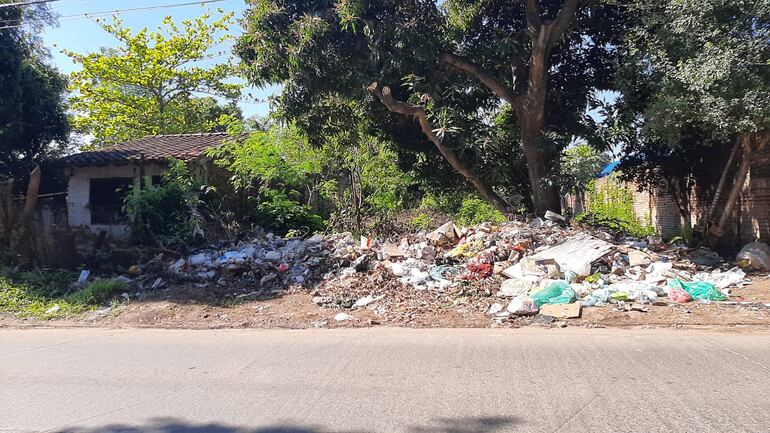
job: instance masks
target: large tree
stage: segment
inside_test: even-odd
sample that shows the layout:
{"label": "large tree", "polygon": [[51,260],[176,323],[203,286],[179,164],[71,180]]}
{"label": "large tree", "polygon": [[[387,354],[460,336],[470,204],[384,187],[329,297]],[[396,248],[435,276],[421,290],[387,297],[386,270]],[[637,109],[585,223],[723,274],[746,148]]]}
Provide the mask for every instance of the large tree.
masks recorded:
{"label": "large tree", "polygon": [[[652,176],[670,183],[678,183],[683,191],[704,161],[721,152],[728,161],[716,191],[708,217],[719,209],[719,216],[714,218],[714,234],[719,234],[726,225],[738,196],[743,187],[753,155],[770,143],[770,21],[770,0],[713,0],[691,1],[641,0],[631,5],[636,22],[623,47],[626,60],[619,76],[619,88],[623,90],[623,96],[619,101],[626,128],[633,137],[626,142],[630,166],[643,168],[637,172],[642,178]],[[733,153],[720,150],[728,143],[736,143]],[[721,205],[722,190],[729,186],[730,190],[725,203]]]}
{"label": "large tree", "polygon": [[37,163],[59,153],[66,144],[69,131],[64,100],[66,89],[66,79],[56,69],[47,63],[48,54],[34,35],[39,27],[50,22],[48,11],[44,5],[31,6],[8,6],[0,8],[0,177],[24,178]]}
{"label": "large tree", "polygon": [[70,87],[74,94],[71,99],[74,115],[74,126],[78,132],[93,135],[93,146],[101,146],[147,135],[159,134],[208,132],[219,128],[216,117],[222,114],[241,115],[233,106],[215,107],[214,99],[199,94],[209,94],[232,100],[239,96],[241,86],[233,82],[234,69],[230,61],[218,62],[213,60],[227,55],[225,51],[215,51],[216,47],[228,40],[227,30],[233,14],[226,14],[210,22],[211,14],[207,13],[195,19],[183,21],[180,27],[167,16],[158,32],[150,32],[146,28],[133,32],[116,17],[110,22],[100,22],[101,27],[121,43],[116,47],[86,54],[64,51],[83,68],[72,74]]}
{"label": "large tree", "polygon": [[[248,68],[248,76],[255,84],[284,83],[284,90],[280,100],[282,113],[311,133],[321,133],[335,122],[336,111],[323,102],[335,95],[368,103],[371,116],[401,144],[415,141],[414,126],[403,118],[418,119],[419,130],[454,169],[465,177],[479,193],[500,210],[508,210],[508,204],[476,170],[475,162],[484,158],[489,138],[518,137],[507,144],[508,154],[523,154],[536,212],[560,209],[557,175],[560,151],[569,141],[569,135],[585,132],[581,121],[592,90],[608,88],[615,48],[625,23],[621,9],[610,2],[551,1],[451,0],[440,2],[429,0],[315,0],[253,0],[245,18],[246,32],[239,40],[238,53]],[[388,110],[375,107],[367,92]],[[495,122],[504,111],[509,114],[507,121]]]}

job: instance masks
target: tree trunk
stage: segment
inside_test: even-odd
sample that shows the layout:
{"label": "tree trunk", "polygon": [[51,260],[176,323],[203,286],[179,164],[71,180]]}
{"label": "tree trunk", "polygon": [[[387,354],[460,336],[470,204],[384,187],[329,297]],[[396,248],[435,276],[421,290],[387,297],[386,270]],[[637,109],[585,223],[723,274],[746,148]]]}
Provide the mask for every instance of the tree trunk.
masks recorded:
{"label": "tree trunk", "polygon": [[533,49],[530,66],[527,91],[518,112],[521,139],[533,194],[533,201],[536,213],[541,214],[549,210],[558,213],[562,212],[559,192],[553,176],[556,170],[559,158],[559,152],[550,143],[546,143],[542,133],[545,122],[545,104],[548,75],[548,60],[550,49],[546,42],[549,36],[547,31],[543,29],[533,41]]}
{"label": "tree trunk", "polygon": [[521,139],[528,170],[533,196],[533,202],[536,214],[542,214],[549,210],[559,213],[561,212],[561,204],[560,195],[554,180],[554,165],[558,158],[558,153],[542,140],[542,133],[539,128],[532,130],[531,120],[523,114],[520,118],[521,128]]}
{"label": "tree trunk", "polygon": [[745,182],[750,166],[753,155],[752,143],[750,137],[747,135],[741,137],[742,153],[742,158],[736,176],[721,215],[716,225],[710,229],[710,233],[718,238],[723,236],[727,223],[730,218],[736,202],[744,186]]}
{"label": "tree trunk", "polygon": [[727,183],[728,175],[734,165],[734,162],[741,148],[740,140],[737,140],[733,148],[726,164],[722,172],[711,204],[708,209],[706,216],[706,223],[710,224],[714,213]]}

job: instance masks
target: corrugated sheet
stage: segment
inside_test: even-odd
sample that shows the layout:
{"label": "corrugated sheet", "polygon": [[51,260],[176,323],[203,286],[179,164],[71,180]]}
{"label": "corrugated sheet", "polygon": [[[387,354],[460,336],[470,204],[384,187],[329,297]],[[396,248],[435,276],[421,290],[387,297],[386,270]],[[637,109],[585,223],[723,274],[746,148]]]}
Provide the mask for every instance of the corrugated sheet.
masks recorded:
{"label": "corrugated sheet", "polygon": [[116,145],[108,148],[92,151],[82,152],[61,158],[56,161],[56,165],[65,166],[85,166],[121,164],[139,162],[143,156],[145,161],[164,161],[170,158],[189,160],[199,157],[206,149],[219,146],[229,137],[227,133],[200,133],[196,134],[178,134],[149,136]]}

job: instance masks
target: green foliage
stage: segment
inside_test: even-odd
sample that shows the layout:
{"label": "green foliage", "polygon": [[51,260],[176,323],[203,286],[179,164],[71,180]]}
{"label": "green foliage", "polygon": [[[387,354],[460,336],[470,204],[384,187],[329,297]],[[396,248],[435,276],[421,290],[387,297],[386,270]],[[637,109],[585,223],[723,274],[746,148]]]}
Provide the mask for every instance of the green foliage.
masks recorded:
{"label": "green foliage", "polygon": [[464,197],[468,194],[457,194],[447,193],[439,194],[425,193],[422,198],[419,207],[423,209],[428,209],[448,215],[453,215],[460,211]]}
{"label": "green foliage", "polygon": [[172,160],[169,167],[163,174],[161,184],[146,186],[140,189],[132,187],[125,199],[125,209],[128,216],[133,243],[148,245],[181,246],[197,242],[200,229],[200,208],[203,203],[200,197],[205,188],[193,179],[185,163],[177,160]]}
{"label": "green foliage", "polygon": [[228,28],[232,22],[233,13],[225,14],[210,23],[211,13],[206,13],[200,17],[182,22],[180,27],[167,16],[157,32],[150,32],[145,28],[134,32],[115,16],[111,22],[98,22],[103,29],[119,41],[118,47],[87,54],[65,51],[70,58],[83,68],[71,74],[70,90],[74,93],[70,100],[72,110],[75,114],[73,121],[77,132],[94,135],[93,145],[101,146],[147,135],[192,132],[205,132],[220,129],[220,117],[240,117],[240,111],[232,105],[219,108],[213,98],[198,98],[194,96],[198,91],[231,99],[239,96],[241,86],[226,80],[236,72],[229,61],[206,66],[201,62],[223,54],[210,51],[217,45],[229,40]]}
{"label": "green foliage", "polygon": [[471,226],[485,222],[489,222],[497,224],[507,221],[506,217],[484,200],[477,198],[464,198],[457,214],[457,222],[462,225],[467,226]]}
{"label": "green foliage", "polygon": [[431,219],[424,213],[420,213],[409,221],[409,226],[413,229],[419,231],[425,231],[429,229],[431,224]]}
{"label": "green foliage", "polygon": [[[547,154],[541,149],[525,154],[521,149],[520,109],[512,109],[509,103],[521,108],[528,79],[532,49],[527,23],[526,2],[453,0],[443,2],[390,0],[319,2],[291,0],[254,0],[244,16],[245,33],[239,38],[236,49],[252,85],[283,84],[283,91],[278,101],[279,115],[297,124],[316,144],[351,129],[350,109],[360,109],[369,129],[386,141],[396,143],[400,166],[445,187],[453,188],[464,183],[411,117],[391,113],[365,89],[374,82],[390,88],[394,99],[422,106],[430,119],[432,132],[484,181],[507,195],[529,197],[526,155],[546,155],[546,172],[557,165],[558,149],[566,145],[572,135],[586,133],[584,115],[587,102],[594,88],[604,88],[615,65],[615,45],[627,22],[616,2],[583,2],[567,31],[548,48],[550,64],[547,86],[530,86],[545,89],[544,123],[558,140],[543,141]],[[474,76],[450,65],[444,53],[454,54],[473,64],[470,69],[494,80],[517,97],[502,98]],[[544,23],[554,21],[562,2],[543,2],[539,15]],[[494,121],[502,111],[507,113],[507,122]],[[346,141],[344,146],[357,146],[360,142]],[[539,134],[542,125],[533,125]]]}
{"label": "green foliage", "polygon": [[[12,7],[0,7],[0,76],[0,177],[24,178],[34,166],[42,161],[59,155],[66,147],[69,129],[64,99],[66,92],[66,78],[49,64],[49,54],[42,46],[39,39],[35,34],[39,26],[45,23],[48,9],[43,5]],[[23,26],[3,28],[6,24],[24,23]]]}
{"label": "green foliage", "polygon": [[[256,189],[258,196],[260,190],[275,188],[286,188],[301,189],[307,178],[321,173],[325,161],[323,153],[311,147],[306,139],[296,128],[273,126],[268,131],[253,131],[243,140],[235,139],[225,145],[207,150],[207,156],[213,159],[216,165],[225,169],[233,175],[233,185],[239,190]],[[241,131],[231,131],[239,135]]]}
{"label": "green foliage", "polygon": [[35,317],[41,319],[50,319],[71,316],[100,305],[109,300],[123,289],[123,284],[115,280],[99,280],[88,283],[81,289],[71,294],[67,294],[77,274],[69,271],[46,270],[22,271],[3,269],[0,272],[0,311],[8,312],[20,317]]}
{"label": "green foliage", "polygon": [[101,279],[88,283],[80,290],[68,296],[66,300],[71,303],[85,305],[100,305],[109,300],[124,289],[124,284],[118,280],[106,279]]}
{"label": "green foliage", "polygon": [[251,217],[253,222],[262,227],[270,229],[280,234],[285,234],[291,230],[304,229],[305,233],[311,233],[323,231],[325,224],[323,218],[315,214],[310,206],[300,204],[296,201],[291,199],[284,193],[280,191],[266,190],[262,201],[254,204],[254,211]]}
{"label": "green foliage", "polygon": [[720,0],[687,1],[645,0],[632,3],[631,9],[637,18],[636,25],[626,41],[625,48],[628,55],[619,82],[627,97],[629,104],[642,110],[644,115],[643,133],[660,139],[673,147],[682,145],[683,138],[687,139],[693,125],[704,127],[708,136],[720,140],[730,140],[737,135],[760,131],[770,127],[770,43],[770,0],[736,0],[727,2]]}
{"label": "green foliage", "polygon": [[594,180],[603,167],[610,162],[610,158],[605,154],[586,144],[580,144],[569,148],[564,151],[562,156],[560,168],[561,172],[561,182],[562,190],[576,193],[580,193],[586,190],[590,182]]}
{"label": "green foliage", "polygon": [[654,234],[654,229],[647,222],[639,220],[634,211],[633,192],[612,176],[601,182],[593,181],[588,185],[587,204],[587,212],[581,214],[574,218],[577,222],[604,227],[642,237]]}

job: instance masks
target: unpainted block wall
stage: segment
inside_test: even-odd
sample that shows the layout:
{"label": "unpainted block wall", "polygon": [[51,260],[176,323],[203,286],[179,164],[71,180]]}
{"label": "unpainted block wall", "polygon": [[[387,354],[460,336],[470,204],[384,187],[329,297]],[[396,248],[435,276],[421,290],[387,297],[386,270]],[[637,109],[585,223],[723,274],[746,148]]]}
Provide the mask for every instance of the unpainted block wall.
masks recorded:
{"label": "unpainted block wall", "polygon": [[[129,177],[134,179],[134,185],[138,187],[140,180],[139,176],[140,170],[137,165],[111,165],[104,166],[72,167],[68,185],[67,203],[68,213],[68,220],[70,227],[79,227],[86,228],[95,233],[105,230],[110,237],[121,238],[128,236],[128,228],[124,225],[92,225],[89,203],[90,180],[98,178],[124,178]],[[161,164],[147,163],[144,171],[145,176],[154,176],[162,174],[166,166]]]}

